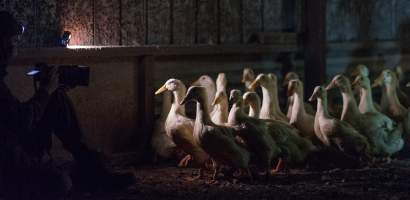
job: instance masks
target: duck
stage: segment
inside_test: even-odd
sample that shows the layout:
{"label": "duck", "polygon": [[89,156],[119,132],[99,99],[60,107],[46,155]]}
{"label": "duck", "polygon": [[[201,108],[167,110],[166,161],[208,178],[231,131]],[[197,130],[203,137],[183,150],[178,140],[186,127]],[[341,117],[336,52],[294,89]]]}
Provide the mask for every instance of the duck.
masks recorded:
{"label": "duck", "polygon": [[[251,178],[251,174],[249,168],[250,152],[235,140],[236,131],[235,129],[225,126],[218,125],[212,122],[207,105],[208,97],[206,88],[199,86],[191,86],[188,90],[187,94],[181,102],[182,105],[190,101],[196,101],[196,116],[194,124],[193,135],[194,141],[207,152],[213,162],[214,168],[212,179],[216,180],[218,172],[219,172],[222,165],[230,166],[247,172]],[[200,168],[198,178],[203,177],[203,172]]]}
{"label": "duck", "polygon": [[253,68],[246,67],[248,68],[244,68],[243,71],[242,78],[241,82],[244,83],[245,87],[245,90],[248,91],[253,91],[255,90],[249,87],[251,83],[255,80],[255,74],[253,70],[251,69]]}
{"label": "duck", "polygon": [[322,142],[323,146],[334,149],[338,152],[344,154],[357,158],[367,158],[370,151],[370,147],[368,142],[366,138],[362,135],[348,123],[337,119],[331,116],[328,111],[327,106],[327,93],[326,89],[322,86],[316,86],[309,100],[310,101],[317,100],[317,110],[315,116],[315,120],[314,124],[315,134],[320,141]]}
{"label": "duck", "polygon": [[214,108],[212,105],[213,100],[215,99],[216,91],[216,86],[214,81],[210,76],[206,75],[202,75],[195,81],[190,85],[193,86],[202,86],[206,88],[207,89],[208,101],[207,100],[208,105],[208,109],[211,113],[214,112]]}
{"label": "duck", "polygon": [[377,111],[373,106],[370,80],[365,76],[359,75],[353,83],[361,88],[361,98],[366,98],[365,95],[369,99],[365,105],[369,111],[365,113],[360,113],[358,106],[353,94],[352,87],[348,78],[343,75],[336,75],[326,89],[329,90],[336,87],[339,89],[343,97],[343,110],[340,120],[348,123],[353,126],[356,130],[367,138],[371,149],[370,155],[377,158],[389,158],[403,148],[404,143],[402,136],[403,131],[402,126],[399,126],[392,120],[385,115]]}
{"label": "duck", "polygon": [[410,105],[410,100],[407,94],[400,88],[400,84],[404,79],[404,75],[402,67],[399,65],[395,67],[395,73],[397,76],[398,81],[397,82],[397,89],[396,87],[398,97],[400,102],[401,102],[404,107],[408,108]]}
{"label": "duck", "polygon": [[176,145],[177,147],[183,151],[188,155],[179,162],[178,166],[187,166],[189,161],[192,159],[196,164],[200,165],[204,165],[209,159],[208,155],[194,140],[193,133],[194,125],[194,121],[186,116],[185,111],[185,106],[179,105],[186,92],[186,88],[182,81],[172,78],[167,80],[164,85],[159,88],[155,93],[156,96],[166,91],[172,91],[174,101],[173,102],[164,124],[166,133],[172,140]]}
{"label": "duck", "polygon": [[397,89],[398,79],[395,73],[389,69],[386,69],[382,71],[382,72],[374,81],[374,82],[371,87],[383,86],[383,91],[381,101],[381,112],[385,114],[396,121],[403,121],[407,117],[408,111],[400,102],[397,95]]}
{"label": "duck", "polygon": [[165,91],[164,93],[163,91],[162,102],[162,107],[160,117],[156,120],[152,136],[151,143],[152,146],[157,156],[157,155],[163,158],[171,158],[174,154],[176,149],[176,145],[172,140],[172,138],[167,135],[165,129],[165,122],[167,118],[169,112],[171,108],[172,100],[171,92],[169,91]]}
{"label": "duck", "polygon": [[243,101],[241,91],[235,89],[231,90],[229,100],[232,105],[231,109],[229,113],[228,121],[228,125],[237,129],[238,136],[243,140],[245,144],[248,148],[251,153],[251,156],[256,158],[259,164],[265,171],[267,177],[278,170],[276,167],[273,171],[272,166],[274,160],[279,157],[280,150],[276,143],[270,135],[268,131],[268,128],[265,122],[261,120],[247,116],[243,110]]}
{"label": "duck", "polygon": [[[249,116],[246,118],[254,118],[253,121],[259,121],[261,127],[263,126],[267,126],[268,133],[276,143],[282,153],[280,157],[279,162],[275,169],[276,171],[280,170],[283,166],[283,162],[296,165],[302,164],[306,159],[312,152],[316,151],[316,147],[312,143],[311,141],[305,138],[301,137],[298,130],[292,126],[287,123],[281,121],[268,119],[257,119],[258,114],[253,117]],[[252,91],[247,95],[244,94],[242,97],[243,100],[240,99],[240,91],[236,90],[232,90],[230,95],[230,99],[235,106],[242,107],[245,103],[245,101],[248,101],[248,104],[252,106],[251,110],[259,110],[260,103],[257,103],[259,99],[257,95],[254,95]],[[236,111],[242,113],[243,108]]]}
{"label": "duck", "polygon": [[254,90],[255,90],[258,85],[262,88],[263,99],[262,97],[262,105],[259,118],[262,119],[273,119],[288,122],[288,118],[286,116],[281,110],[279,104],[278,96],[277,79],[276,75],[269,73],[271,74],[259,74],[255,80],[253,81],[249,87]]}
{"label": "duck", "polygon": [[245,92],[242,98],[245,106],[249,106],[249,110],[248,115],[249,117],[258,118],[260,114],[261,100],[259,96],[256,92],[252,92],[248,91],[249,92]]}
{"label": "duck", "polygon": [[[378,111],[382,110],[381,109],[380,105],[375,102],[374,103],[372,99],[369,99],[373,97],[366,95],[369,93],[363,93],[361,92],[365,90],[364,89],[359,87],[355,90],[359,95],[359,109],[360,113],[364,113],[371,112],[374,110],[369,110],[368,111],[369,107],[367,102],[372,101],[373,103],[373,107]],[[360,64],[356,66],[351,73],[351,77],[356,78],[359,76],[362,77],[367,77],[368,80],[369,78],[369,70],[367,66],[363,64]]]}
{"label": "duck", "polygon": [[211,113],[211,118],[214,123],[218,125],[223,125],[227,123],[229,105],[228,104],[228,98],[226,92],[227,81],[225,73],[219,73],[217,78],[216,81],[216,94],[212,102],[213,110]]}
{"label": "duck", "polygon": [[[293,72],[288,72],[285,76],[283,81],[282,84],[283,87],[287,88],[290,81],[296,79],[296,80],[300,80],[299,76],[297,73]],[[287,113],[286,115],[288,119],[290,119],[292,114],[293,98],[292,94],[291,96],[288,96],[287,105]],[[309,103],[303,102],[305,111],[306,112],[311,115],[314,115],[315,112],[313,108]]]}
{"label": "duck", "polygon": [[310,114],[308,114],[305,110],[304,102],[303,83],[298,79],[294,79],[289,81],[288,86],[288,96],[292,97],[293,101],[293,103],[290,120],[289,121],[290,124],[297,128],[304,137],[313,139],[314,137],[315,139],[314,124],[314,116]]}

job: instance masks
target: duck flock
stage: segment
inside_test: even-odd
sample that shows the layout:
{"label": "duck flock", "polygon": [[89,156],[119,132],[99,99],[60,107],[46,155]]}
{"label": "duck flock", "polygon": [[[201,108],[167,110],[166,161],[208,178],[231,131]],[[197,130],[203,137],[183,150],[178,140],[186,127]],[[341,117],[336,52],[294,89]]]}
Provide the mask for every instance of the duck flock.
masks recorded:
{"label": "duck flock", "polygon": [[[176,152],[183,152],[183,156],[178,157],[179,166],[184,167],[191,163],[200,170],[195,178],[203,177],[203,170],[211,170],[213,174],[212,179],[217,179],[220,174],[253,178],[256,175],[269,177],[281,170],[327,165],[335,167],[348,163],[353,163],[358,166],[366,166],[389,162],[394,158],[403,158],[402,151],[409,145],[410,121],[407,96],[400,90],[398,76],[393,70],[385,69],[372,83],[369,78],[369,71],[365,65],[358,65],[349,78],[341,74],[334,77],[327,86],[316,86],[308,101],[317,103],[316,110],[304,100],[303,83],[295,72],[290,72],[285,76],[282,84],[287,90],[287,113],[282,112],[279,105],[278,82],[277,78],[273,73],[255,75],[251,68],[244,68],[242,81],[246,91],[235,89],[227,91],[227,79],[224,73],[219,73],[215,83],[209,76],[203,75],[187,89],[181,80],[171,78],[155,92],[156,95],[163,94],[163,108],[162,113],[156,124],[152,140],[152,145],[157,154],[162,157],[175,159]],[[328,102],[328,91],[337,88],[344,100],[342,105],[333,105]],[[196,116],[192,119],[185,114],[185,105],[190,102],[196,102]],[[380,104],[373,102],[372,89],[376,87],[381,87],[382,94]],[[256,92],[260,86],[262,97]]]}

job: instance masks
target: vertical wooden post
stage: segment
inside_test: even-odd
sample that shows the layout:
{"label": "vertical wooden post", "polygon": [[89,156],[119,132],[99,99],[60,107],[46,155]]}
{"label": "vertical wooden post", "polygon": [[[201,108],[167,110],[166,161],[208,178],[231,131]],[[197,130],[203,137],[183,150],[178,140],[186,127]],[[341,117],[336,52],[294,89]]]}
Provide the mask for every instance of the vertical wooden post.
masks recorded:
{"label": "vertical wooden post", "polygon": [[312,93],[315,86],[325,83],[326,73],[326,7],[326,0],[305,0],[305,18],[306,22],[305,24],[304,47],[305,67],[304,65],[305,83],[305,96],[308,97]]}
{"label": "vertical wooden post", "polygon": [[151,156],[146,153],[150,146],[150,142],[153,130],[154,118],[154,74],[153,76],[155,62],[155,58],[152,56],[144,56],[138,59],[137,79],[137,83],[138,113],[138,126],[139,130],[138,134],[142,134],[137,137],[140,141],[138,141],[139,147],[138,151],[140,159],[148,159],[144,156]]}

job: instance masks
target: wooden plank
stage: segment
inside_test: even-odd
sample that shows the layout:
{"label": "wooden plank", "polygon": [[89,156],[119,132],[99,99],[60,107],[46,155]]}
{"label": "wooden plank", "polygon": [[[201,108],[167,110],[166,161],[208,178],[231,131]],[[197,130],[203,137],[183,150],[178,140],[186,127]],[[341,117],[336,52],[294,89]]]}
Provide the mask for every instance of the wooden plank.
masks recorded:
{"label": "wooden plank", "polygon": [[304,82],[305,88],[305,97],[308,98],[312,94],[314,87],[322,84],[325,82],[326,74],[326,0],[317,0],[313,1],[309,0],[305,0],[306,2],[306,13],[305,17],[306,21],[304,44],[305,52],[305,63],[304,72],[305,78]]}
{"label": "wooden plank", "polygon": [[359,29],[360,25],[351,7],[350,1],[340,0],[328,0],[327,7],[327,17],[326,15],[327,20],[326,25],[327,29],[326,32],[327,40],[333,42],[340,41],[344,41],[359,40]]}
{"label": "wooden plank", "polygon": [[174,44],[187,45],[195,44],[195,0],[174,0],[173,17],[173,40]]}
{"label": "wooden plank", "polygon": [[120,9],[119,1],[105,0],[100,0],[98,1],[94,1],[94,15],[95,19],[94,42],[95,45],[116,45],[120,44],[120,30],[119,7]]}
{"label": "wooden plank", "polygon": [[218,41],[218,21],[217,23],[218,15],[218,0],[197,0],[198,4],[197,29],[198,30],[197,35],[197,43],[202,44],[216,44]]}
{"label": "wooden plank", "polygon": [[170,0],[147,0],[148,8],[148,44],[169,44],[170,42],[171,29],[170,10]]}
{"label": "wooden plank", "polygon": [[[370,21],[371,23],[369,29],[369,33],[370,39],[379,40],[388,40],[393,38],[393,31],[391,27],[391,26],[394,22],[393,21],[393,14],[394,12],[393,7],[392,0],[387,1],[385,0],[373,0],[370,7],[373,8],[372,13],[371,11],[371,16],[366,16]],[[365,35],[361,38],[364,39],[368,39]],[[408,0],[406,8],[410,5]],[[368,3],[364,5],[363,6],[363,7],[368,5]]]}
{"label": "wooden plank", "polygon": [[399,45],[405,48],[409,49],[410,47],[407,45],[410,40],[410,6],[408,0],[396,0],[396,9],[395,7],[396,13],[395,21],[396,27],[395,34],[397,39],[401,41]]}
{"label": "wooden plank", "polygon": [[262,0],[244,0],[243,3],[243,22],[244,42],[245,42],[249,41],[250,37],[254,34],[262,31],[262,19],[261,10]]}
{"label": "wooden plank", "polygon": [[264,31],[267,32],[271,32],[280,31],[283,29],[283,25],[282,16],[283,8],[282,10],[284,0],[263,0],[263,8],[264,8],[263,12],[264,20],[263,18],[264,24]]}
{"label": "wooden plank", "polygon": [[241,43],[242,33],[241,14],[242,16],[242,1],[234,0],[220,0],[220,21],[221,19],[220,25],[221,25],[220,29],[221,31],[220,40],[222,44],[236,44]]}
{"label": "wooden plank", "polygon": [[122,13],[121,20],[121,29],[122,45],[141,45],[145,44],[145,37],[146,29],[145,31],[146,26],[145,22],[144,0],[122,0],[121,15]]}
{"label": "wooden plank", "polygon": [[19,47],[27,48],[31,48],[36,47],[36,39],[35,10],[35,5],[33,1],[31,0],[9,0],[9,11],[15,16],[18,21],[22,23],[25,27],[25,32],[19,43]]}
{"label": "wooden plank", "polygon": [[58,46],[59,38],[61,33],[57,8],[57,0],[38,0],[35,5],[36,9],[36,47],[49,47]]}

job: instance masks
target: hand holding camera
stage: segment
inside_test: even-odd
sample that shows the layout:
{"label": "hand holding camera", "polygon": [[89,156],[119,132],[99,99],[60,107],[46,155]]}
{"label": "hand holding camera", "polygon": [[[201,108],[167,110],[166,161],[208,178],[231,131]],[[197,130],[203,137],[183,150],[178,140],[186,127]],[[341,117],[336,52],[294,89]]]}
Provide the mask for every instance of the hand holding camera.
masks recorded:
{"label": "hand holding camera", "polygon": [[51,67],[49,71],[48,71],[43,75],[44,77],[40,80],[39,81],[39,88],[42,89],[50,94],[56,90],[58,88],[59,84],[58,71],[58,67]]}
{"label": "hand holding camera", "polygon": [[40,63],[35,65],[36,66],[27,73],[28,76],[33,76],[34,81],[36,87],[39,82],[39,88],[44,89],[48,92],[51,93],[60,86],[64,86],[68,88],[73,88],[77,86],[89,86],[89,75],[90,71],[89,67],[76,65],[69,65],[51,66],[44,63]]}

